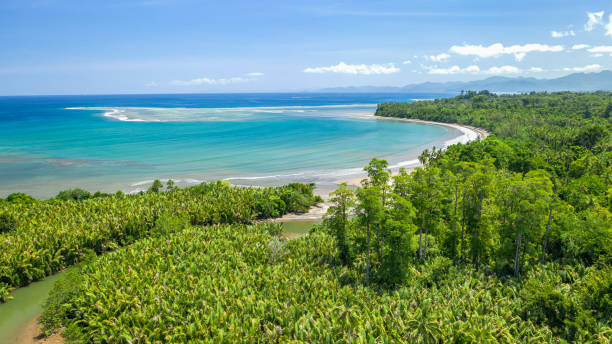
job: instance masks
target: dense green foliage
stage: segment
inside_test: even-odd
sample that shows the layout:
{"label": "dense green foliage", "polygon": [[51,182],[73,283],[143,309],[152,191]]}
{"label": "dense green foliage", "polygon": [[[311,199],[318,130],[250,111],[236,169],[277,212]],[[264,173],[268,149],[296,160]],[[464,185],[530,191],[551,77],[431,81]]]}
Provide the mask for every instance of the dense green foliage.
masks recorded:
{"label": "dense green foliage", "polygon": [[254,227],[211,226],[204,229],[190,228],[171,236],[141,240],[127,248],[102,256],[56,287],[52,299],[56,301],[46,307],[42,322],[51,329],[63,323],[67,326],[63,335],[76,341],[125,343],[150,342],[178,343],[191,342],[363,342],[449,342],[484,342],[489,341],[512,342],[514,338],[526,337],[542,341],[550,341],[553,335],[545,328],[537,328],[530,322],[523,322],[512,313],[520,311],[515,287],[468,269],[453,266],[443,259],[437,259],[419,268],[410,268],[409,278],[403,287],[393,291],[379,291],[350,281],[358,278],[353,270],[344,268],[336,261],[332,238],[323,233],[288,241],[269,235],[264,225]]}
{"label": "dense green foliage", "polygon": [[15,230],[17,227],[17,222],[14,216],[10,214],[6,213],[0,213],[0,233],[3,233]]}
{"label": "dense green foliage", "polygon": [[75,188],[75,189],[64,190],[59,192],[56,198],[66,201],[70,200],[79,201],[91,198],[93,196],[87,191],[79,188]]}
{"label": "dense green foliage", "polygon": [[[278,228],[265,225],[249,227],[238,225],[190,226],[233,222],[229,221],[198,221],[182,212],[163,214],[163,235],[151,236],[87,263],[67,281],[57,285],[42,320],[49,332],[63,325],[68,338],[84,342],[420,342],[424,343],[521,342],[576,342],[609,343],[612,339],[612,213],[611,92],[498,95],[470,92],[454,98],[410,103],[379,104],[377,115],[463,123],[486,128],[493,134],[488,139],[424,153],[419,158],[425,167],[392,176],[384,160],[373,159],[365,169],[368,177],[356,191],[343,185],[331,195],[332,204],[324,222],[305,237],[287,241],[278,237]],[[300,195],[286,201],[281,195],[246,200],[269,215],[286,207],[307,206]],[[292,188],[299,195],[310,194],[295,184]]]}
{"label": "dense green foliage", "polygon": [[78,262],[89,250],[97,254],[131,243],[140,238],[164,233],[163,222],[168,214],[188,219],[192,224],[249,223],[257,219],[277,217],[288,212],[304,212],[318,199],[312,193],[313,185],[291,184],[285,187],[267,188],[236,188],[224,182],[218,182],[164,192],[153,192],[130,195],[117,194],[77,201],[70,196],[68,201],[53,199],[45,201],[33,201],[22,195],[0,204],[0,257],[0,298],[6,297],[9,287],[23,286]]}
{"label": "dense green foliage", "polygon": [[[564,270],[559,274],[559,265],[550,263],[531,272],[525,288],[513,281],[506,281],[462,265],[457,266],[445,257],[436,257],[423,264],[408,266],[406,279],[400,287],[390,290],[369,287],[357,282],[361,279],[359,270],[342,266],[332,237],[319,233],[289,241],[270,235],[266,224],[253,227],[210,226],[203,228],[189,228],[170,236],[143,239],[128,247],[103,256],[72,273],[70,278],[56,285],[43,314],[42,322],[50,332],[63,324],[65,336],[78,342],[109,342],[118,343],[157,342],[172,343],[195,342],[400,342],[555,342],[556,334],[543,324],[537,314],[559,314],[558,309],[573,311],[586,293],[581,290],[610,277],[604,274],[588,279],[597,269]],[[573,338],[580,341],[605,342],[610,338],[609,328],[591,326],[574,328]],[[550,280],[560,275],[594,281],[579,285]],[[520,319],[526,313],[535,321]],[[543,305],[540,299],[551,300]]]}
{"label": "dense green foliage", "polygon": [[[471,264],[474,268],[502,278],[506,276],[521,277],[520,294],[525,305],[519,315],[539,325],[546,325],[557,335],[568,340],[576,340],[596,330],[610,331],[610,315],[601,309],[609,310],[611,295],[609,274],[612,261],[612,120],[609,115],[612,93],[567,93],[512,95],[494,95],[485,91],[466,93],[454,98],[408,103],[387,103],[378,105],[377,115],[466,124],[487,128],[492,134],[487,140],[451,146],[446,150],[426,151],[418,158],[426,165],[410,174],[400,173],[385,194],[388,185],[371,177],[356,194],[355,219],[344,226],[352,229],[342,246],[347,250],[366,254],[365,281],[373,273],[376,282],[386,285],[401,284],[404,265],[428,261],[431,256],[444,256],[457,265]],[[359,220],[364,208],[377,217],[373,224],[381,234],[371,246],[368,224]],[[558,272],[548,271],[546,277],[533,275],[548,261],[559,265]],[[374,166],[388,179],[384,164],[374,160],[365,170],[371,171]],[[359,197],[368,188],[377,202]],[[404,215],[399,232],[396,219],[398,207]],[[393,251],[401,246],[410,253],[401,258]],[[409,236],[418,233],[418,243],[411,246]],[[391,262],[395,266],[393,274],[383,267]],[[569,277],[563,275],[568,271],[581,271]],[[405,228],[410,223],[417,227],[417,231]],[[370,259],[369,246],[375,248]],[[378,210],[387,199],[388,206]],[[416,217],[407,205],[414,207]]]}

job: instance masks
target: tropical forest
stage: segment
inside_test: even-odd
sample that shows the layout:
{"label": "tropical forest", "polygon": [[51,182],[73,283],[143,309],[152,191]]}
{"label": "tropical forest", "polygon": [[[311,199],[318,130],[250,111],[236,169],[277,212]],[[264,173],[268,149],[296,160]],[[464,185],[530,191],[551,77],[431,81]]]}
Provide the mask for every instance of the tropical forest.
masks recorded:
{"label": "tropical forest", "polygon": [[394,170],[385,159],[372,157],[359,187],[341,184],[329,195],[329,207],[321,222],[312,226],[307,234],[292,239],[282,235],[282,225],[270,220],[288,213],[303,213],[324,200],[314,194],[315,185],[294,183],[277,187],[240,187],[221,181],[181,188],[156,181],[149,190],[134,194],[92,194],[80,189],[67,190],[45,201],[17,192],[0,201],[0,302],[10,301],[14,290],[67,269],[66,276],[53,286],[39,320],[46,336],[59,332],[67,342],[80,343],[611,343],[612,334],[612,92],[496,94],[485,91],[465,91],[453,98],[377,104],[376,116],[467,125],[485,130],[490,134],[483,139],[425,150],[419,156],[420,168]]}

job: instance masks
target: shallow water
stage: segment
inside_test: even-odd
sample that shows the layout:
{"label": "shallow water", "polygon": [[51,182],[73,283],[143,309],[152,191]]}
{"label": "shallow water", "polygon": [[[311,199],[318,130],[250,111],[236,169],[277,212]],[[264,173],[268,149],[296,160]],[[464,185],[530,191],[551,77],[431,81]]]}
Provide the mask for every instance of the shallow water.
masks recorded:
{"label": "shallow water", "polygon": [[55,281],[62,279],[67,270],[65,270],[39,281],[35,282],[29,285],[18,289],[11,293],[12,299],[4,303],[0,304],[0,343],[10,343],[14,342],[18,333],[34,318],[41,312],[42,306],[48,295]]}
{"label": "shallow water", "polygon": [[284,233],[303,235],[308,233],[312,226],[321,222],[320,220],[287,220],[282,222],[283,232]]}
{"label": "shallow water", "polygon": [[66,188],[80,187],[93,191],[113,192],[120,189],[131,193],[146,189],[153,179],[174,179],[179,186],[191,185],[210,180],[225,179],[239,185],[279,185],[290,181],[327,183],[362,173],[362,168],[373,157],[385,158],[393,164],[415,165],[417,155],[424,149],[435,145],[439,147],[462,134],[455,129],[433,125],[381,120],[351,116],[355,114],[374,113],[378,101],[409,101],[413,98],[427,98],[421,95],[253,94],[214,95],[78,96],[34,97],[0,97],[0,198],[14,192],[25,192],[40,197],[49,197]]}

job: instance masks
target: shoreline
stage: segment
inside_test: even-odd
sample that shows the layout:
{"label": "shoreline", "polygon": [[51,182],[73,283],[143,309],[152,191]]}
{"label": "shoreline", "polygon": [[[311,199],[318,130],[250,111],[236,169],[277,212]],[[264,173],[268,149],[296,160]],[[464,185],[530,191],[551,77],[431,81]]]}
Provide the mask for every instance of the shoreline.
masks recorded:
{"label": "shoreline", "polygon": [[[470,142],[479,139],[486,139],[490,134],[489,132],[481,128],[479,128],[468,125],[456,123],[449,123],[429,121],[416,119],[389,117],[377,116],[373,114],[352,114],[351,117],[381,120],[398,121],[417,123],[436,125],[452,128],[463,133],[463,134],[449,141],[451,143],[441,148],[444,149],[453,144]],[[335,181],[336,184],[345,183],[349,186],[358,187],[361,185],[361,180],[363,180],[364,176],[359,177],[343,178]],[[407,173],[411,173],[415,168],[420,166],[420,162],[418,166],[406,168]],[[397,172],[392,172],[392,176],[397,175]],[[457,140],[463,137],[466,138],[463,140]]]}
{"label": "shoreline", "polygon": [[484,129],[468,125],[457,123],[451,123],[430,121],[415,119],[407,118],[391,117],[377,116],[373,114],[353,114],[349,116],[358,118],[379,119],[384,120],[399,121],[428,124],[435,125],[443,126],[453,128],[465,133],[465,129],[474,132],[478,135],[478,138],[484,139],[488,137],[490,133]]}
{"label": "shoreline", "polygon": [[[388,120],[395,121],[399,121],[437,125],[448,127],[458,130],[463,134],[450,141],[452,141],[465,136],[465,142],[460,141],[449,144],[442,148],[443,149],[453,144],[460,143],[466,143],[474,140],[485,139],[491,134],[484,129],[463,124],[455,123],[447,123],[404,118],[387,117],[377,116],[373,114],[353,114],[348,116],[359,118]],[[333,190],[319,194],[324,200],[324,202],[311,208],[308,213],[300,214],[287,214],[280,218],[274,220],[274,222],[296,221],[317,220],[321,220],[323,216],[331,205],[329,192],[330,194]],[[332,183],[337,186],[342,183],[346,183],[350,187],[361,187],[361,182],[366,176],[340,178]],[[420,167],[420,162],[416,167],[404,168],[410,174],[418,167]],[[391,176],[397,175],[398,171],[392,171]]]}

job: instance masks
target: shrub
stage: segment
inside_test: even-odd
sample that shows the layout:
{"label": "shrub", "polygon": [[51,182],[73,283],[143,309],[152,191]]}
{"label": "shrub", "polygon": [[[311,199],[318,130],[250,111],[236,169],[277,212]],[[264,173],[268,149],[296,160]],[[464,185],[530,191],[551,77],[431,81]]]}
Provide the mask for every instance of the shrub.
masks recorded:
{"label": "shrub", "polygon": [[17,204],[32,204],[37,202],[37,200],[31,196],[27,194],[23,193],[11,193],[6,199],[7,202]]}
{"label": "shrub", "polygon": [[429,288],[440,283],[441,281],[445,280],[450,268],[452,265],[452,261],[444,256],[439,256],[432,259],[425,264],[422,269],[421,281],[423,285]]}
{"label": "shrub", "polygon": [[71,200],[76,201],[80,201],[88,199],[92,197],[91,193],[85,190],[78,188],[74,188],[76,189],[71,189],[60,191],[56,197],[58,199],[65,201]]}
{"label": "shrub", "polygon": [[71,303],[71,300],[78,295],[80,282],[78,269],[74,269],[67,272],[65,276],[54,283],[53,287],[50,292],[48,297],[43,305],[43,311],[39,320],[44,334],[49,335],[65,325],[65,319],[74,319],[76,315]]}
{"label": "shrub", "polygon": [[14,216],[11,215],[6,213],[0,213],[0,233],[4,233],[12,231],[16,229],[17,229],[17,222]]}
{"label": "shrub", "polygon": [[152,184],[148,190],[150,192],[158,193],[164,186],[162,182],[160,180],[156,179]]}
{"label": "shrub", "polygon": [[578,289],[584,306],[594,311],[596,318],[606,321],[610,321],[612,318],[612,267],[607,266],[601,269],[594,269],[590,271],[583,278]]}
{"label": "shrub", "polygon": [[0,282],[0,301],[3,302],[10,298],[9,293],[11,289],[11,287],[7,284],[3,282]]}

